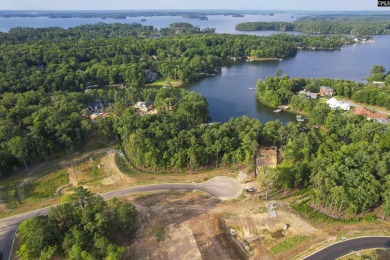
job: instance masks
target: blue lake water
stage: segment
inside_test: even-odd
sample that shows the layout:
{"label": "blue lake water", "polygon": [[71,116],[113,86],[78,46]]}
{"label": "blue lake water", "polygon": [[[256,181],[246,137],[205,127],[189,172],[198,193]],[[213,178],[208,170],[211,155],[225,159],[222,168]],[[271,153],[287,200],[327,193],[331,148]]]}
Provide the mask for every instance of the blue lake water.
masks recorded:
{"label": "blue lake water", "polygon": [[[203,94],[207,99],[210,106],[209,110],[213,121],[225,122],[230,118],[245,115],[260,119],[263,123],[275,119],[279,119],[286,123],[294,119],[294,115],[288,113],[274,114],[273,109],[263,105],[256,100],[256,91],[248,89],[254,87],[259,78],[264,79],[275,74],[278,69],[282,70],[284,74],[288,74],[292,77],[340,78],[358,81],[362,81],[368,75],[372,65],[381,65],[390,70],[390,35],[384,36],[374,36],[374,42],[370,43],[345,46],[340,50],[330,51],[309,51],[299,52],[295,57],[280,61],[249,62],[239,61],[223,68],[221,73],[216,76],[207,78],[189,85],[188,88]],[[298,16],[290,13],[280,13],[273,16],[255,15],[245,15],[245,17],[235,17],[219,15],[210,15],[207,20],[186,19],[178,16],[132,17],[123,20],[91,18],[49,18],[45,17],[39,18],[0,18],[0,31],[7,32],[12,27],[41,27],[58,26],[64,28],[73,27],[82,24],[92,24],[101,22],[108,23],[141,23],[142,17],[147,20],[141,24],[152,25],[158,28],[166,27],[175,22],[187,22],[202,27],[211,27],[216,28],[216,33],[244,34],[234,30],[236,24],[241,22],[254,21],[293,21]],[[245,34],[266,36],[277,32],[267,31],[265,32],[245,32]]]}
{"label": "blue lake water", "polygon": [[294,119],[294,115],[287,113],[274,114],[272,109],[262,104],[256,100],[256,91],[248,89],[255,86],[258,79],[266,79],[266,77],[274,76],[276,71],[280,69],[291,77],[335,78],[352,80],[362,82],[369,72],[373,65],[382,65],[389,70],[390,68],[390,36],[374,36],[374,43],[359,44],[348,46],[344,46],[341,50],[327,51],[309,51],[299,52],[295,57],[281,61],[273,61],[251,62],[239,61],[230,66],[223,68],[221,74],[214,77],[210,77],[190,85],[189,89],[202,93],[207,99],[210,105],[209,109],[212,120],[224,122],[230,118],[245,115],[259,119],[264,122],[276,119],[280,119],[284,124]]}

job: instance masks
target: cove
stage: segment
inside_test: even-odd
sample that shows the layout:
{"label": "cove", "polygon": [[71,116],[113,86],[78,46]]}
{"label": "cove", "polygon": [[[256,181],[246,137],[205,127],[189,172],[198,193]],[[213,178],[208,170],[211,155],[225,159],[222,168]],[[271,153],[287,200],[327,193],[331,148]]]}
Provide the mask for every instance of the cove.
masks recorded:
{"label": "cove", "polygon": [[295,57],[281,61],[266,61],[248,62],[244,60],[239,60],[223,67],[221,73],[187,85],[188,89],[198,92],[205,96],[209,104],[209,112],[211,117],[211,121],[220,122],[225,122],[234,117],[239,117],[244,115],[258,119],[263,123],[274,120],[279,119],[285,124],[291,121],[295,121],[295,115],[287,112],[281,112],[279,115],[273,112],[274,109],[264,105],[256,99],[256,90],[251,90],[248,88],[255,88],[258,79],[264,79],[267,77],[274,76],[276,71],[280,69],[291,77],[301,77],[326,78],[345,79],[362,82],[368,75],[373,65],[383,65],[388,71],[390,68],[390,54],[389,50],[390,42],[390,35],[385,35],[381,36],[373,36],[374,43],[357,44],[348,46],[344,46],[341,50],[327,51],[320,50],[299,52]]}

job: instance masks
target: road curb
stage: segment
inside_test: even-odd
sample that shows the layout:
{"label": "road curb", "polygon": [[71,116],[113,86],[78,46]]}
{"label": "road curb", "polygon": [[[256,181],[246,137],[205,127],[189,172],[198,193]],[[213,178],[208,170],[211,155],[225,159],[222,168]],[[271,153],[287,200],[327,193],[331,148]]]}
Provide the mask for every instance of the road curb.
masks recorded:
{"label": "road curb", "polygon": [[368,238],[389,238],[390,240],[390,236],[363,236],[361,237],[349,238],[346,240],[345,241],[343,240],[336,242],[325,247],[302,258],[303,260],[308,258],[315,254],[328,248],[335,245],[343,243],[343,242],[357,239]]}

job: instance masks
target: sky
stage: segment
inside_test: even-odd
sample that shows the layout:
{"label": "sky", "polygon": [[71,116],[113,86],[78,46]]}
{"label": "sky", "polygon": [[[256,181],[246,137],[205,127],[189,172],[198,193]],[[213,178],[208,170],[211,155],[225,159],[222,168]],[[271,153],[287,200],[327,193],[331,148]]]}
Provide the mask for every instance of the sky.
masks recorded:
{"label": "sky", "polygon": [[0,10],[134,10],[157,9],[226,9],[249,10],[309,10],[342,11],[355,11],[359,10],[366,11],[390,11],[390,7],[377,7],[377,0],[0,0]]}

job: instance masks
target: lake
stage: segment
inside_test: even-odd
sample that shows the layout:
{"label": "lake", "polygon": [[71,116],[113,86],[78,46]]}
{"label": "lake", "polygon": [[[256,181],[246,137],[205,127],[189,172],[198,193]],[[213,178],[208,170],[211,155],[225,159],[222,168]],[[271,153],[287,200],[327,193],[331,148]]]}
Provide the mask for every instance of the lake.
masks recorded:
{"label": "lake", "polygon": [[295,57],[281,61],[270,61],[254,62],[238,61],[229,66],[223,68],[221,74],[213,77],[209,77],[198,82],[189,85],[189,89],[196,91],[204,95],[207,99],[210,105],[209,109],[212,120],[224,122],[230,118],[245,115],[260,119],[262,123],[279,118],[284,123],[294,120],[295,116],[289,113],[283,112],[279,114],[274,114],[272,109],[262,104],[256,100],[256,91],[248,89],[255,86],[258,79],[265,79],[270,76],[274,76],[276,71],[280,69],[291,77],[301,77],[332,78],[353,80],[362,82],[369,72],[373,65],[383,65],[385,68],[390,69],[390,55],[389,51],[390,41],[390,36],[374,36],[375,43],[358,44],[349,46],[344,46],[341,50],[327,51],[309,51],[299,52]]}
{"label": "lake", "polygon": [[[327,51],[307,51],[299,52],[295,57],[280,61],[270,61],[254,62],[238,61],[223,68],[221,73],[215,76],[207,78],[189,85],[189,89],[203,94],[209,102],[209,109],[212,121],[225,122],[230,118],[245,115],[259,119],[264,123],[271,120],[280,119],[285,124],[295,119],[295,115],[284,112],[279,114],[273,113],[273,109],[265,106],[256,100],[256,90],[249,90],[255,86],[257,80],[272,76],[280,69],[291,77],[335,78],[362,81],[368,75],[372,65],[381,65],[390,70],[390,35],[374,36],[374,42],[345,46],[341,50]],[[180,16],[130,17],[124,20],[89,18],[0,18],[0,31],[6,32],[11,28],[16,26],[27,27],[39,27],[58,26],[67,28],[83,24],[91,24],[100,22],[111,23],[139,23],[143,17],[147,20],[142,24],[154,26],[158,28],[165,27],[174,22],[187,22],[202,27],[215,27],[217,33],[244,34],[233,29],[237,23],[249,21],[293,21],[297,15],[286,13],[275,14],[274,16],[254,15],[245,15],[245,17],[235,17],[219,15],[208,16],[208,20],[185,19]],[[244,32],[248,34],[266,36],[276,32]]]}
{"label": "lake", "polygon": [[[216,28],[216,33],[227,33],[234,34],[243,32],[235,31],[235,24],[243,22],[270,21],[282,21],[289,22],[294,21],[297,16],[289,13],[278,13],[273,16],[257,15],[246,15],[243,17],[236,17],[220,15],[209,15],[207,20],[190,19],[179,16],[156,16],[146,17],[142,16],[138,17],[127,17],[127,19],[113,19],[91,18],[58,18],[40,17],[36,18],[28,17],[18,17],[6,18],[0,17],[0,32],[8,32],[11,28],[18,27],[31,27],[35,28],[54,27],[69,28],[84,24],[95,24],[100,22],[105,23],[139,23],[145,25],[151,25],[158,28],[168,27],[171,23],[182,22],[187,22],[202,28],[207,27]],[[263,35],[267,35],[270,33],[251,32],[247,34]],[[144,22],[140,22],[143,18],[147,20]]]}

